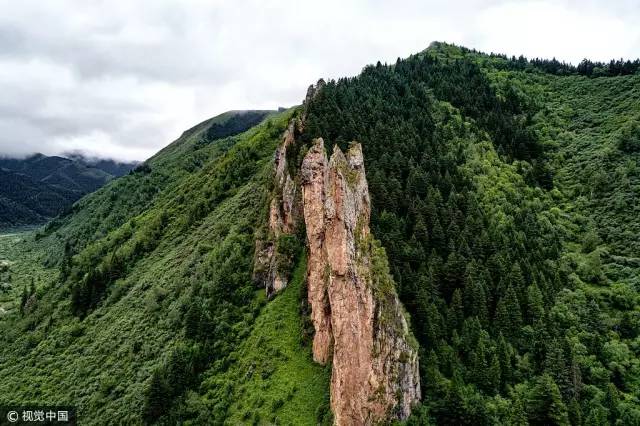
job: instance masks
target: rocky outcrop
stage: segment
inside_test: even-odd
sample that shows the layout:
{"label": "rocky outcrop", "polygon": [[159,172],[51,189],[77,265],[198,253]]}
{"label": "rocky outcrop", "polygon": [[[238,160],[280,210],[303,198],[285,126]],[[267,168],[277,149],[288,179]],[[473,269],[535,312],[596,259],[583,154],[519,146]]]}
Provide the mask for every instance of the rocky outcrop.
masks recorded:
{"label": "rocky outcrop", "polygon": [[300,188],[290,170],[287,157],[290,150],[296,143],[296,137],[303,132],[305,123],[308,105],[326,84],[321,78],[315,86],[311,85],[308,89],[301,115],[297,118],[292,118],[274,155],[274,189],[270,200],[267,235],[256,241],[253,272],[253,280],[256,285],[266,289],[267,296],[271,297],[287,286],[289,270],[288,259],[284,258],[285,255],[278,250],[278,241],[283,236],[294,234],[299,223],[302,219],[300,193]]}
{"label": "rocky outcrop", "polygon": [[302,164],[301,173],[301,178],[303,189],[304,218],[306,227],[308,254],[307,273],[307,289],[308,301],[311,308],[311,318],[315,331],[312,348],[314,360],[322,364],[327,362],[332,352],[333,338],[331,327],[331,317],[327,283],[329,278],[328,262],[325,246],[325,193],[328,183],[328,163],[322,139],[318,139],[306,155]]}
{"label": "rocky outcrop", "polygon": [[370,202],[361,146],[354,143],[345,155],[336,145],[329,160],[322,139],[316,139],[300,164],[287,164],[298,156],[297,138],[304,130],[309,105],[325,85],[321,79],[317,85],[310,87],[299,118],[291,121],[274,156],[274,187],[269,206],[268,228],[265,236],[256,242],[254,279],[257,284],[265,287],[269,298],[287,286],[291,265],[283,254],[286,239],[296,235],[299,228],[304,224],[307,247],[307,296],[315,332],[313,340],[313,359],[322,364],[332,363],[331,391],[331,405],[337,425],[372,425],[409,417],[411,406],[420,399],[417,345],[410,332],[390,274],[384,250],[372,236],[369,229]]}
{"label": "rocky outcrop", "polygon": [[304,103],[305,108],[303,114],[303,118],[305,118],[307,110],[308,105],[325,86],[326,84],[323,79],[319,79],[315,86],[314,85],[310,85],[307,91]]}
{"label": "rocky outcrop", "polygon": [[345,156],[337,146],[328,161],[322,139],[317,139],[305,157],[301,169],[303,209],[309,253],[307,274],[308,298],[312,313],[312,319],[316,332],[313,343],[313,355],[316,362],[325,363],[332,358],[331,403],[337,425],[366,425],[408,417],[411,407],[420,397],[417,350],[393,286],[384,251],[372,237],[369,230],[370,203],[361,146],[354,143]]}
{"label": "rocky outcrop", "polygon": [[301,207],[299,189],[289,172],[287,165],[287,151],[295,142],[295,134],[301,131],[301,122],[294,118],[290,122],[274,155],[274,192],[270,202],[268,223],[267,238],[256,240],[253,274],[253,280],[257,285],[266,289],[267,296],[272,296],[287,286],[288,280],[286,264],[286,259],[282,260],[282,253],[278,252],[278,241],[281,236],[294,233],[301,213]]}

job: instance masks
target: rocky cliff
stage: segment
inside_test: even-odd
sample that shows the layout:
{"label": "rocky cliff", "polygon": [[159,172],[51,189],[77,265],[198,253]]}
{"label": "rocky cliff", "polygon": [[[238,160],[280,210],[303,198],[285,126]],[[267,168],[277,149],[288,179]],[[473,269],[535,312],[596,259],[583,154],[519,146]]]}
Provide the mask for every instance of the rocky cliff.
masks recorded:
{"label": "rocky cliff", "polygon": [[308,253],[307,272],[307,289],[308,301],[311,308],[311,317],[315,332],[313,342],[313,357],[315,361],[325,365],[332,353],[333,337],[331,326],[331,308],[327,290],[327,282],[329,278],[328,263],[325,241],[325,211],[326,189],[328,185],[328,163],[323,143],[320,138],[315,145],[310,149],[304,159],[301,170],[303,190],[304,217],[306,229]]}
{"label": "rocky cliff", "polygon": [[336,145],[331,160],[327,160],[323,139],[317,139],[305,157],[301,169],[303,208],[309,251],[307,276],[308,296],[312,311],[312,319],[316,332],[313,343],[313,354],[316,361],[324,363],[332,358],[331,403],[337,425],[366,425],[393,419],[405,419],[410,413],[411,405],[420,400],[420,390],[417,351],[395,291],[384,251],[369,233],[370,203],[362,153],[360,144],[353,144],[345,156]]}
{"label": "rocky cliff", "polygon": [[286,237],[295,234],[298,226],[302,219],[300,193],[299,185],[296,181],[296,176],[292,176],[288,162],[289,150],[294,147],[297,138],[303,131],[306,118],[306,107],[325,85],[324,80],[320,79],[315,86],[309,86],[300,116],[292,118],[274,155],[274,188],[270,203],[267,234],[256,241],[255,257],[253,272],[253,281],[261,288],[266,288],[267,297],[271,297],[287,286],[290,267],[290,260],[280,247]]}
{"label": "rocky cliff", "polygon": [[280,251],[278,243],[282,238],[295,232],[300,215],[301,204],[299,200],[299,187],[295,182],[287,167],[287,151],[295,141],[296,134],[302,131],[302,121],[294,118],[290,122],[274,155],[274,192],[269,206],[268,233],[265,239],[256,240],[256,251],[253,276],[254,282],[259,286],[265,288],[269,298],[287,286],[288,279],[287,272],[289,264],[285,254]]}
{"label": "rocky cliff", "polygon": [[[292,119],[274,156],[274,188],[269,208],[267,236],[257,241],[254,269],[254,281],[265,288],[269,298],[286,287],[292,264],[283,248],[285,239],[297,235],[307,243],[307,296],[314,328],[313,359],[320,364],[332,363],[331,391],[331,405],[337,425],[367,425],[408,418],[412,405],[420,400],[417,344],[410,332],[390,274],[384,250],[369,231],[370,203],[361,145],[354,142],[345,155],[336,145],[329,160],[322,139],[315,139],[300,164],[287,164],[297,158],[299,137],[304,131],[306,107],[301,115]],[[321,90],[325,82],[321,81],[308,89],[305,105]],[[298,232],[303,226],[306,233],[305,238]]]}

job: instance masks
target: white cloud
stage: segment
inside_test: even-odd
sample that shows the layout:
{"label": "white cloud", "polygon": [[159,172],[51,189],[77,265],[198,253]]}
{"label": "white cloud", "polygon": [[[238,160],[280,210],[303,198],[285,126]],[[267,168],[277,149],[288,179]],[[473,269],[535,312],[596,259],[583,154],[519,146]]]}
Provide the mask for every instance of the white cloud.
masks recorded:
{"label": "white cloud", "polygon": [[598,59],[640,56],[639,5],[632,1],[533,1],[468,0],[454,3],[434,1],[330,0],[321,3],[270,0],[216,1],[71,1],[0,0],[0,153],[20,154],[36,151],[52,154],[75,149],[122,158],[145,159],[194,124],[229,109],[272,108],[300,103],[307,86],[321,77],[332,78],[357,74],[364,65],[380,60],[387,63],[424,49],[433,40],[449,41],[484,50],[531,56],[555,57],[576,62],[586,55]]}
{"label": "white cloud", "polygon": [[[611,59],[640,54],[634,50],[640,38],[640,26],[634,21],[615,14],[615,10],[586,3],[577,7],[565,2],[549,1],[537,1],[529,2],[513,1],[491,7],[481,12],[476,22],[476,32],[478,36],[478,48],[481,49],[516,55],[524,54],[530,57],[554,57],[576,64],[585,58],[605,61]],[[636,14],[635,18],[640,18],[640,14]]]}

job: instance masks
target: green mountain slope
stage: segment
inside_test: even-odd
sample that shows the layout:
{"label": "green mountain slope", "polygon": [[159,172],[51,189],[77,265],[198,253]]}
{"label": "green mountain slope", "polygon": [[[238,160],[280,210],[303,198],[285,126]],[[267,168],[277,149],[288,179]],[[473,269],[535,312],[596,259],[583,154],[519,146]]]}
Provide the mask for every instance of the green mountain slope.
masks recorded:
{"label": "green mountain slope", "polygon": [[[3,383],[2,402],[42,400],[77,404],[85,415],[114,419],[119,422],[140,422],[146,382],[163,360],[170,362],[174,348],[184,349],[186,341],[191,349],[204,345],[210,350],[206,340],[186,339],[182,318],[196,300],[205,299],[216,319],[220,315],[237,327],[252,322],[254,289],[250,281],[250,272],[253,230],[266,196],[265,171],[269,170],[269,160],[284,127],[288,113],[284,113],[243,136],[222,141],[218,144],[202,144],[200,149],[215,152],[220,157],[194,173],[173,173],[172,193],[160,192],[139,215],[127,210],[128,204],[121,205],[121,217],[115,211],[111,217],[114,221],[126,216],[130,220],[95,242],[84,240],[84,249],[74,260],[67,282],[74,282],[71,288],[60,284],[60,275],[50,275],[37,282],[37,290],[21,310],[25,312],[21,319],[9,316],[3,318],[3,343],[18,339],[3,355],[2,374],[13,375],[15,380]],[[126,277],[110,269],[109,285],[98,305],[88,312],[73,297],[73,289],[84,282],[82,268],[95,271],[97,264],[83,264],[85,259],[107,262],[125,252],[128,256],[125,261]],[[83,216],[59,218],[58,231],[47,230],[54,235],[41,235],[37,244],[48,249],[62,246],[56,242],[62,229],[75,238],[96,223],[77,225]],[[83,201],[92,205],[112,193],[108,186]],[[202,364],[211,362],[218,357],[203,351]],[[129,249],[143,240],[142,254]],[[146,180],[150,174],[138,172],[140,180]],[[203,334],[217,334],[214,325]],[[40,375],[37,383],[27,378]],[[17,255],[10,261],[22,263]],[[31,258],[36,267],[42,264]],[[19,270],[19,266],[11,265],[12,270]],[[80,317],[72,314],[79,311],[83,313]],[[49,375],[49,368],[57,371]],[[34,360],[25,364],[27,358]]]}
{"label": "green mountain slope", "polygon": [[[206,163],[220,158],[236,141],[229,137],[246,130],[272,113],[274,111],[231,111],[203,122],[184,132],[181,137],[139,166],[131,173],[109,183],[95,193],[80,200],[65,214],[49,223],[44,230],[45,235],[53,235],[58,238],[46,240],[46,244],[67,243],[67,252],[78,252],[90,241],[104,237],[108,233],[144,211],[155,203],[161,203],[176,195],[177,189],[185,177],[202,169]],[[51,250],[52,262],[60,262],[64,249]],[[227,126],[235,131],[218,134],[213,130],[219,126]]]}
{"label": "green mountain slope", "polygon": [[[0,188],[0,228],[39,224],[62,213],[68,215],[67,209],[82,196],[98,189],[114,178],[125,175],[136,166],[132,163],[125,164],[107,160],[88,159],[79,154],[71,154],[69,158],[38,154],[22,159],[0,158],[0,170],[2,177]],[[179,165],[171,163],[176,154],[182,156],[185,168],[197,168],[204,159],[191,156],[183,150],[194,150],[193,143],[207,143],[240,133],[257,124],[273,111],[259,110],[243,110],[228,112],[208,120],[189,130],[175,143],[165,149],[174,153],[163,152],[154,158],[159,158],[158,167],[174,170]],[[174,178],[170,174],[162,179],[159,173],[152,177],[150,184],[161,184]],[[139,174],[150,173],[150,164],[157,162],[153,160],[136,169]],[[150,189],[151,194],[142,194],[141,207],[144,208],[144,200],[148,199],[158,188]],[[120,188],[117,184],[112,190],[120,193]],[[131,189],[125,189],[125,193],[130,194]],[[195,134],[195,139],[188,137]],[[131,200],[139,201],[132,196]]]}
{"label": "green mountain slope", "polygon": [[[372,222],[374,231],[387,249],[400,295],[412,315],[416,333],[426,353],[421,360],[427,408],[438,424],[483,424],[497,418],[499,423],[565,424],[583,419],[597,423],[604,417],[633,424],[638,418],[638,330],[637,263],[620,249],[635,244],[637,178],[634,152],[635,119],[639,108],[637,75],[589,79],[568,68],[562,77],[544,72],[538,65],[438,44],[421,54],[390,66],[367,67],[359,78],[329,83],[310,108],[307,138],[321,135],[332,142],[362,141],[367,161],[373,201]],[[592,195],[590,201],[573,192],[596,168],[613,166],[605,191]],[[440,112],[429,103],[430,93],[457,108],[463,115]],[[599,248],[597,234],[612,242]],[[606,264],[606,255],[621,265]],[[607,232],[612,225],[621,231]]]}
{"label": "green mountain slope", "polygon": [[27,237],[0,239],[0,259],[9,261],[0,279],[13,283],[0,300],[0,405],[30,400],[77,404],[87,423],[329,424],[327,371],[311,361],[304,284],[305,253],[292,254],[293,278],[289,287],[269,302],[251,280],[255,241],[264,233],[272,184],[273,153],[290,118],[306,113],[304,129],[287,160],[295,169],[315,136],[344,149],[352,139],[362,143],[372,204],[371,228],[386,250],[398,294],[411,316],[412,331],[419,343],[423,401],[407,424],[640,424],[640,266],[638,233],[640,80],[633,63],[570,66],[550,61],[488,55],[436,42],[429,49],[392,65],[367,66],[358,77],[329,81],[306,106],[282,112],[230,113],[201,123],[132,172],[77,202],[68,213]]}
{"label": "green mountain slope", "polygon": [[62,212],[83,195],[95,190],[114,177],[114,176],[100,169],[88,166],[80,162],[60,157],[49,157],[39,154],[22,159],[0,158],[0,199],[0,228],[40,224]]}
{"label": "green mountain slope", "polygon": [[0,159],[0,168],[27,175],[36,180],[49,185],[61,187],[71,191],[90,192],[96,189],[114,176],[99,169],[90,167],[80,162],[66,158],[55,156],[46,156],[39,153],[24,159],[16,159],[4,158]]}
{"label": "green mountain slope", "polygon": [[[328,401],[328,386],[330,371],[311,361],[310,346],[303,341],[301,333],[303,322],[300,311],[300,298],[305,283],[306,263],[303,257],[295,268],[292,281],[282,294],[264,307],[248,335],[233,354],[233,362],[223,374],[215,367],[206,372],[201,388],[207,391],[201,403],[219,411],[228,424],[259,423],[277,423],[281,424],[312,425],[330,421]],[[206,410],[199,420],[206,423],[208,416]],[[264,291],[259,291],[259,299],[264,299]]]}

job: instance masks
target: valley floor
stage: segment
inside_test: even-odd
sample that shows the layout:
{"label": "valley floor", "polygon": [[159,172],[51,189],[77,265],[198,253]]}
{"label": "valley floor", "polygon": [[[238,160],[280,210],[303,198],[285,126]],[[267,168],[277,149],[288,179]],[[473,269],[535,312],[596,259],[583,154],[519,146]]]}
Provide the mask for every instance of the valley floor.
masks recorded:
{"label": "valley floor", "polygon": [[[21,294],[26,288],[29,292],[30,285],[38,286],[50,275],[38,260],[39,256],[37,250],[29,244],[34,240],[35,230],[31,227],[0,232],[0,322],[3,315],[9,314],[17,309]],[[58,271],[53,271],[54,276]]]}

